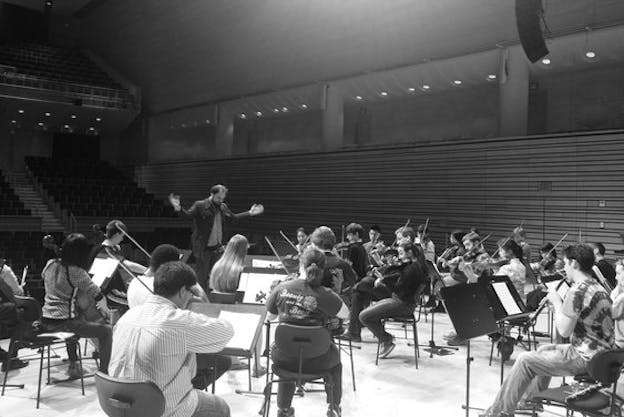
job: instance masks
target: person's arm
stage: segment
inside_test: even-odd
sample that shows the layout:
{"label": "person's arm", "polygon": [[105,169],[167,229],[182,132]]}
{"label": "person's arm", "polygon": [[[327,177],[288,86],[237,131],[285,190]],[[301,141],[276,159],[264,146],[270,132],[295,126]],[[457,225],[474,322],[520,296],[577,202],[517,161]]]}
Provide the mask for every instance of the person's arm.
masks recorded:
{"label": "person's arm", "polygon": [[267,313],[267,317],[266,317],[268,321],[273,321],[277,319],[278,315],[277,303],[278,295],[279,290],[280,292],[281,285],[277,285],[272,291],[268,298],[266,303]]}
{"label": "person's arm", "polygon": [[182,217],[189,218],[194,217],[197,211],[197,206],[198,202],[193,203],[193,205],[187,210],[182,207],[180,201],[180,196],[175,194],[171,193],[168,198],[171,205],[176,213]]}
{"label": "person's arm", "polygon": [[197,283],[189,289],[193,295],[193,299],[192,297],[191,303],[209,303],[209,300],[207,295],[200,285]]}
{"label": "person's arm", "polygon": [[554,319],[557,331],[564,338],[568,337],[572,334],[583,307],[583,295],[579,290],[577,286],[573,286],[566,295],[565,300],[564,301],[554,288],[548,292],[547,297],[554,310]]}
{"label": "person's arm", "polygon": [[232,325],[226,321],[208,317],[202,314],[196,313],[189,311],[184,311],[186,316],[184,320],[185,325],[184,330],[185,343],[187,352],[200,353],[212,353],[221,351],[235,334]]}
{"label": "person's arm", "polygon": [[249,210],[239,213],[233,213],[225,203],[222,203],[222,211],[225,216],[226,217],[238,220],[245,218],[259,215],[264,212],[264,207],[260,204],[253,204]]}
{"label": "person's arm", "polygon": [[11,289],[14,295],[22,296],[25,294],[21,286],[20,288],[19,282],[16,276],[13,271],[8,265],[4,265],[0,272],[0,277]]}
{"label": "person's arm", "polygon": [[66,268],[69,273],[69,280],[73,287],[80,289],[84,291],[91,296],[98,302],[103,296],[100,289],[91,279],[86,270],[73,266]]}

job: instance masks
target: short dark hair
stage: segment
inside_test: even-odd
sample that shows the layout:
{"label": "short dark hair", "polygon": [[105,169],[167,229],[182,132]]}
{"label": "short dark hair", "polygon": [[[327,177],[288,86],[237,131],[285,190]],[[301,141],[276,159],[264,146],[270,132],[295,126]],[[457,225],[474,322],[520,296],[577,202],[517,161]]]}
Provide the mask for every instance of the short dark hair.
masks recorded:
{"label": "short dark hair", "polygon": [[514,240],[510,239],[509,239],[502,245],[502,249],[506,251],[510,251],[516,258],[521,259],[522,259],[523,255],[523,253],[522,249]]}
{"label": "short dark hair", "polygon": [[381,230],[380,226],[379,226],[375,224],[375,225],[370,226],[369,230],[371,230],[376,231],[376,232],[381,234]]}
{"label": "short dark hair", "polygon": [[220,192],[221,191],[223,191],[227,193],[228,191],[227,187],[224,187],[226,186],[219,184],[215,184],[217,185],[213,185],[210,189],[210,194],[213,195],[214,195]]}
{"label": "short dark hair", "polygon": [[77,233],[72,233],[65,238],[61,248],[61,264],[65,266],[76,266],[86,270],[90,269],[90,255],[91,247],[87,238],[83,234]]}
{"label": "short dark hair", "polygon": [[329,227],[325,226],[321,226],[316,228],[312,234],[310,240],[314,245],[323,250],[332,250],[336,243],[336,238],[334,233]]}
{"label": "short dark hair", "polygon": [[179,261],[181,252],[175,246],[168,244],[161,244],[154,249],[151,255],[150,262],[149,264],[152,271],[155,271],[163,264],[167,262]]}
{"label": "short dark hair", "polygon": [[461,243],[462,241],[462,239],[465,234],[465,232],[461,230],[457,229],[451,232],[451,236],[458,242]]}
{"label": "short dark hair", "polygon": [[545,253],[549,253],[555,257],[557,256],[557,252],[552,243],[549,242],[545,244],[540,248],[540,251]]}
{"label": "short dark hair", "polygon": [[346,234],[355,234],[360,238],[362,238],[364,233],[364,229],[360,224],[356,223],[350,223],[346,228],[345,230]]}
{"label": "short dark hair", "polygon": [[297,227],[296,233],[302,232],[303,233],[307,235],[306,231],[304,227],[299,227],[298,229]]}
{"label": "short dark hair", "polygon": [[110,239],[114,236],[119,233],[123,233],[120,231],[122,230],[127,233],[127,229],[128,230],[126,226],[122,221],[118,220],[113,220],[106,224],[106,237]]}
{"label": "short dark hair", "polygon": [[399,228],[394,232],[399,234],[403,237],[409,237],[413,242],[415,239],[416,235],[413,228],[408,226],[403,226]]}
{"label": "short dark hair", "polygon": [[175,261],[173,262],[167,262],[161,265],[157,270],[154,277],[154,294],[169,298],[179,292],[182,287],[190,288],[197,283],[197,280],[195,272],[189,265],[179,261]]}
{"label": "short dark hair", "polygon": [[462,237],[462,242],[468,240],[472,242],[476,242],[481,240],[480,236],[478,233],[471,231]]}
{"label": "short dark hair", "polygon": [[606,251],[606,249],[604,245],[602,243],[598,242],[594,242],[590,244],[592,247],[597,249],[599,254],[602,256],[604,256]]}
{"label": "short dark hair", "polygon": [[583,272],[591,274],[593,266],[595,262],[595,258],[593,250],[591,247],[585,244],[576,244],[568,246],[564,249],[563,253],[566,258],[570,260],[576,260],[579,264],[580,268]]}

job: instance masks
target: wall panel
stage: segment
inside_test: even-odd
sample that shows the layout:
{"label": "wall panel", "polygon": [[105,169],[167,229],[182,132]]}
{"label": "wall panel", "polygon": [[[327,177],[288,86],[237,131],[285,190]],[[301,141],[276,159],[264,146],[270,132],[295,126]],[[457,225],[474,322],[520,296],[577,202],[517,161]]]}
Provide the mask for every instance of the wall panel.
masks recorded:
{"label": "wall panel", "polygon": [[180,193],[184,206],[206,196],[212,183],[224,183],[230,188],[229,205],[236,211],[246,210],[252,202],[262,202],[267,210],[263,216],[240,223],[233,229],[247,233],[276,235],[280,229],[293,234],[296,227],[327,224],[340,233],[340,225],[353,221],[366,225],[378,223],[386,233],[386,240],[393,241],[389,232],[411,218],[413,224],[423,223],[428,216],[435,244],[442,248],[446,234],[452,229],[475,226],[486,233],[492,233],[492,243],[505,236],[523,220],[531,243],[538,246],[544,241],[556,241],[565,233],[571,233],[568,242],[576,241],[580,230],[583,239],[604,241],[610,251],[623,248],[623,244],[617,232],[624,230],[624,169],[621,162],[624,158],[623,131],[611,131],[587,135],[558,135],[524,138],[443,141],[415,146],[374,148],[334,152],[244,157],[230,159],[146,165],[136,168],[138,182],[151,192],[164,198],[170,192]]}

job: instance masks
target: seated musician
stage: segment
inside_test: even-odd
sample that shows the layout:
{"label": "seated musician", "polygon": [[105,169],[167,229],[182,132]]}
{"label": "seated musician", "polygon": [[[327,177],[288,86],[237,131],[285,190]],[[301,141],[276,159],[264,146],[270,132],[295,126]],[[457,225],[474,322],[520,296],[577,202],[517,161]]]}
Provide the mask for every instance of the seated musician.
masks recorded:
{"label": "seated musician", "polygon": [[526,285],[526,272],[524,264],[521,262],[522,250],[518,244],[513,240],[507,240],[502,246],[500,252],[502,258],[509,262],[500,267],[494,274],[497,275],[508,276],[516,289],[522,300],[526,303],[525,287]]}
{"label": "seated musician", "polygon": [[552,275],[556,273],[557,252],[552,243],[548,242],[540,248],[540,258],[539,262],[530,264],[532,270],[537,276],[542,277]]}
{"label": "seated musician", "polygon": [[358,281],[364,277],[367,273],[370,265],[368,261],[368,255],[363,244],[363,239],[364,229],[360,224],[354,223],[350,223],[346,228],[346,237],[349,243],[346,257],[351,264],[352,268],[356,272]]}
{"label": "seated musician", "polygon": [[419,225],[417,229],[416,242],[420,244],[423,250],[425,258],[428,262],[435,264],[435,246],[429,235],[429,230],[425,229],[425,225]]}
{"label": "seated musician", "polygon": [[214,265],[210,273],[209,286],[214,291],[226,293],[235,293],[238,287],[241,274],[244,268],[245,258],[247,254],[249,246],[249,242],[245,236],[238,234],[230,238],[222,256]]}
{"label": "seated musician", "polygon": [[[9,336],[13,336],[20,337],[24,329],[20,328],[19,323],[19,311],[16,305],[15,296],[18,295],[13,287],[8,285],[3,279],[0,279],[0,325],[8,330],[8,334],[2,335],[2,337]],[[2,361],[2,372],[6,372],[8,369],[12,370],[22,368],[28,365],[28,361],[20,360],[17,356],[17,350],[14,345],[9,345],[8,352],[0,347],[0,361]],[[0,268],[2,268],[4,260],[0,258]]]}
{"label": "seated musician", "polygon": [[[348,308],[336,293],[322,285],[326,258],[323,252],[315,248],[307,248],[300,259],[304,274],[303,279],[296,279],[284,282],[274,288],[267,301],[268,320],[273,320],[278,316],[280,322],[303,326],[327,326],[330,319],[336,317],[344,320],[348,315]],[[333,394],[334,404],[329,404],[327,415],[331,417],[340,417],[341,413],[340,405],[342,392],[342,368],[339,351],[333,342],[325,354],[305,361],[302,366],[303,373],[312,373],[330,371],[333,381]],[[295,383],[279,383],[277,397],[278,417],[294,417],[294,410],[291,406],[292,398],[295,391]],[[299,365],[296,357],[288,357],[274,346],[271,353],[272,359],[277,366],[293,371],[297,371]]]}
{"label": "seated musician", "polygon": [[386,287],[392,296],[383,299],[362,311],[359,315],[360,322],[369,329],[382,344],[380,352],[380,358],[385,358],[394,350],[393,336],[384,329],[382,319],[396,316],[405,317],[412,316],[417,303],[416,298],[429,283],[427,266],[422,249],[414,243],[403,242],[398,245],[398,253],[399,263],[389,275],[387,271],[384,276],[377,278],[374,285],[378,287]]}
{"label": "seated musician", "polygon": [[395,241],[397,245],[403,242],[415,242],[416,234],[412,228],[408,226],[403,226],[395,230]]}
{"label": "seated musician", "polygon": [[229,417],[230,411],[226,401],[204,391],[192,388],[191,380],[196,373],[196,354],[220,352],[234,335],[234,331],[230,323],[201,314],[189,311],[188,307],[191,302],[207,302],[206,295],[197,282],[196,274],[191,267],[180,261],[163,263],[156,272],[154,279],[154,294],[149,296],[145,303],[128,311],[115,325],[112,354],[109,370],[110,375],[115,377],[154,381],[163,392],[165,399],[165,411],[163,415],[169,417],[198,417],[202,416]]}
{"label": "seated musician", "polygon": [[610,296],[613,303],[612,308],[612,315],[614,320],[615,336],[615,343],[616,347],[621,349],[624,348],[624,265],[619,261],[616,265],[616,276],[617,284],[612,292]]}
{"label": "seated musician", "polygon": [[[93,247],[90,254],[92,263],[95,258],[116,258],[123,262],[125,267],[135,274],[143,274],[147,270],[144,266],[128,260],[123,257],[120,253],[120,245],[125,236],[123,232],[127,232],[127,228],[124,223],[118,220],[111,220],[106,227],[106,238],[100,244]],[[110,308],[119,310],[123,313],[128,309],[127,292],[127,288],[133,277],[129,274],[120,266],[115,272],[108,283],[104,285],[103,292],[107,299]]]}
{"label": "seated musician", "polygon": [[[60,259],[50,260],[41,272],[45,287],[45,303],[42,309],[42,325],[48,332],[71,332],[81,337],[98,338],[100,364],[98,369],[106,374],[110,357],[111,347],[112,328],[107,324],[91,322],[76,317],[76,296],[79,291],[83,291],[96,303],[97,309],[106,315],[108,308],[106,299],[97,285],[93,283],[87,271],[90,261],[89,256],[90,246],[86,237],[82,234],[75,233],[68,235],[63,243]],[[78,378],[83,373],[78,363],[77,346],[75,342],[69,342],[67,346],[69,365],[68,373],[70,378]]]}
{"label": "seated musician", "polygon": [[381,266],[380,258],[383,254],[383,250],[385,246],[383,241],[381,239],[381,228],[377,225],[372,225],[369,230],[369,242],[364,243],[364,247],[368,255],[369,259],[369,264],[373,266]]}
{"label": "seated musician", "polygon": [[612,316],[612,303],[608,293],[592,276],[592,267],[594,263],[593,249],[586,245],[578,244],[567,247],[564,251],[564,267],[567,277],[574,282],[563,300],[556,290],[548,292],[547,299],[554,310],[554,318],[557,331],[564,337],[570,337],[570,344],[550,344],[538,347],[537,351],[523,352],[518,357],[490,407],[480,416],[513,416],[515,412],[534,408],[526,402],[536,393],[548,388],[552,376],[570,376],[580,374],[586,371],[589,360],[598,352],[612,348],[614,341],[614,326]]}
{"label": "seated musician", "polygon": [[299,254],[303,253],[304,249],[308,246],[308,235],[304,227],[299,227],[296,231],[297,244],[295,245]]}
{"label": "seated musician", "polygon": [[593,250],[595,257],[595,264],[611,288],[615,288],[617,285],[616,276],[616,272],[613,266],[605,259],[605,255],[606,249],[602,243],[599,242],[589,243]]}
{"label": "seated musician", "polygon": [[13,295],[22,296],[24,295],[24,290],[20,285],[17,277],[9,265],[7,264],[5,259],[0,258],[0,281],[2,281],[10,288]]}
{"label": "seated musician", "polygon": [[512,235],[512,239],[521,247],[522,251],[522,255],[521,262],[525,265],[526,277],[527,281],[533,283],[537,282],[535,274],[530,266],[532,257],[530,245],[526,241],[527,235],[526,230],[519,226],[514,229]]}
{"label": "seated musician", "polygon": [[449,267],[448,261],[459,256],[463,255],[466,252],[462,243],[462,239],[465,234],[462,230],[453,230],[449,236],[449,244],[447,247],[437,260],[437,265],[440,271],[448,272],[450,268]]}
{"label": "seated musician", "polygon": [[328,226],[319,226],[311,235],[310,241],[313,246],[323,251],[326,257],[326,263],[324,269],[324,275],[322,285],[333,290],[340,295],[348,296],[353,286],[357,280],[357,276],[350,264],[332,251],[336,243],[336,238],[334,233]]}

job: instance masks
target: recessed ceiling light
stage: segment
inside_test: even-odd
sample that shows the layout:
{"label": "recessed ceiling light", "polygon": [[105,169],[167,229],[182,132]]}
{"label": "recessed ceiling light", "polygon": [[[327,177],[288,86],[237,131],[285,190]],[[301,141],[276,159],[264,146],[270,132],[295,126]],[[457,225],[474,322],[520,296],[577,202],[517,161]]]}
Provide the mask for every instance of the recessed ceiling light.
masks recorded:
{"label": "recessed ceiling light", "polygon": [[96,129],[94,127],[90,127],[89,130],[89,131],[93,131]]}
{"label": "recessed ceiling light", "polygon": [[423,90],[429,90],[431,88],[430,85],[426,84],[425,83],[422,87]]}
{"label": "recessed ceiling light", "polygon": [[262,116],[262,112],[261,111],[257,111],[256,114],[257,117],[261,117]]}
{"label": "recessed ceiling light", "polygon": [[460,80],[454,80],[453,83],[454,85],[458,86],[462,84],[462,81]]}
{"label": "recessed ceiling light", "polygon": [[11,123],[15,124],[16,122],[16,120],[11,120]]}
{"label": "recessed ceiling light", "polygon": [[78,117],[74,114],[72,114],[71,117],[72,119],[76,119]]}
{"label": "recessed ceiling light", "polygon": [[283,108],[282,106],[282,111],[285,112],[289,111],[288,110],[288,108],[284,106]]}
{"label": "recessed ceiling light", "polygon": [[280,110],[278,108],[274,108],[273,111],[275,113],[279,113]]}
{"label": "recessed ceiling light", "polygon": [[414,92],[417,90],[413,87],[409,87],[411,88],[408,88],[408,91],[413,93]]}
{"label": "recessed ceiling light", "polygon": [[65,129],[69,129],[69,125],[65,124],[64,127]]}
{"label": "recessed ceiling light", "polygon": [[39,126],[43,126],[45,124],[43,122],[39,122],[38,124]]}
{"label": "recessed ceiling light", "polygon": [[247,117],[245,113],[241,113],[240,116],[241,119],[246,119],[246,117]]}
{"label": "recessed ceiling light", "polygon": [[[181,126],[182,128],[186,128],[186,123],[182,123]],[[91,127],[90,130],[94,129],[95,128]]]}
{"label": "recessed ceiling light", "polygon": [[101,122],[102,119],[99,117],[98,116],[95,120],[97,121],[95,122]]}
{"label": "recessed ceiling light", "polygon": [[596,57],[596,53],[595,52],[590,50],[589,52],[588,50],[585,54],[586,57],[591,59]]}
{"label": "recessed ceiling light", "polygon": [[301,108],[303,109],[307,109],[308,107],[308,105],[306,104],[301,104]]}
{"label": "recessed ceiling light", "polygon": [[380,96],[384,97],[388,96],[388,92],[384,91],[381,91],[380,94]]}
{"label": "recessed ceiling light", "polygon": [[542,64],[546,65],[550,65],[551,64],[551,60],[549,58],[545,58],[541,60]]}
{"label": "recessed ceiling light", "polygon": [[47,112],[45,114],[46,117],[50,117],[51,115],[51,113]]}
{"label": "recessed ceiling light", "polygon": [[205,122],[206,124],[210,124],[210,120],[208,119],[206,119]]}
{"label": "recessed ceiling light", "polygon": [[19,109],[18,112],[20,114],[24,114],[24,110],[23,109]]}
{"label": "recessed ceiling light", "polygon": [[356,98],[354,99],[358,100],[362,100],[364,98],[362,96],[358,95],[354,97]]}
{"label": "recessed ceiling light", "polygon": [[487,78],[490,80],[494,80],[498,77],[494,74],[489,74]]}

